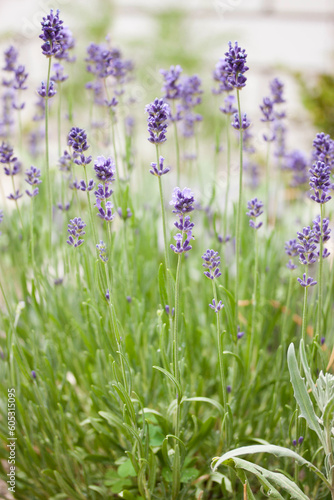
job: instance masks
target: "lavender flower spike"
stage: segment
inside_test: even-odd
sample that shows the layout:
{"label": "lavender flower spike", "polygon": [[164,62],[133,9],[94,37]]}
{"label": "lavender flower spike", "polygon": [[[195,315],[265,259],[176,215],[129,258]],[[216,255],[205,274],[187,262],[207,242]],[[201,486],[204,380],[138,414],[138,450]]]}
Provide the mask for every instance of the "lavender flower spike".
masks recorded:
{"label": "lavender flower spike", "polygon": [[41,46],[42,52],[45,56],[50,57],[55,56],[61,49],[61,43],[63,36],[62,32],[63,30],[63,21],[59,19],[59,10],[57,10],[56,14],[53,13],[53,9],[51,9],[50,14],[45,17],[43,17],[43,21],[41,23],[42,29],[42,33],[39,37],[44,41],[43,45]]}
{"label": "lavender flower spike", "polygon": [[328,196],[327,193],[331,188],[330,175],[330,167],[323,162],[319,161],[313,165],[309,171],[311,175],[309,183],[310,187],[313,189],[314,193],[309,197],[313,200],[320,204],[323,204],[327,202],[331,199],[331,196]]}
{"label": "lavender flower spike", "polygon": [[240,130],[240,128],[243,130],[245,130],[249,128],[251,124],[251,123],[248,119],[246,113],[243,115],[242,120],[241,127],[240,124],[239,117],[237,113],[235,113],[233,122],[231,122],[232,127],[236,129],[236,130]]}
{"label": "lavender flower spike", "polygon": [[68,238],[67,243],[72,246],[77,247],[81,245],[84,241],[82,237],[85,233],[83,229],[87,226],[86,225],[83,220],[79,217],[75,217],[74,219],[71,219],[69,224],[68,225],[68,232],[70,236]]}
{"label": "lavender flower spike", "polygon": [[98,156],[94,164],[94,169],[97,177],[100,181],[107,182],[111,182],[115,181],[114,174],[115,176],[115,164],[113,160],[109,157],[107,159],[103,156]]}
{"label": "lavender flower spike", "polygon": [[221,299],[216,306],[216,303],[214,298],[212,301],[212,304],[209,304],[209,307],[215,311],[215,313],[217,313],[225,306],[222,303]]}
{"label": "lavender flower spike", "polygon": [[[25,175],[26,173],[26,177],[25,180],[29,185],[34,186],[40,185],[42,181],[39,178],[41,174],[41,170],[33,166],[31,166],[30,169],[26,170]],[[26,194],[30,197],[34,197],[38,195],[39,191],[38,187],[34,187],[36,188],[31,192],[27,190],[26,189]]]}
{"label": "lavender flower spike", "polygon": [[205,276],[212,280],[221,276],[221,273],[219,268],[220,262],[220,257],[218,253],[213,250],[208,249],[204,255],[202,257],[203,261],[204,259],[203,267],[207,268],[209,270],[204,272]]}
{"label": "lavender flower spike", "polygon": [[102,262],[106,263],[108,262],[108,258],[107,251],[105,243],[101,240],[100,239],[100,243],[96,245],[97,250],[98,248],[99,254],[99,258],[100,258]]}
{"label": "lavender flower spike", "polygon": [[44,82],[42,82],[40,87],[38,88],[37,93],[43,98],[51,98],[57,93],[55,89],[54,88],[54,82],[52,81],[50,81],[48,91],[46,90],[46,86]]}
{"label": "lavender flower spike", "polygon": [[238,46],[238,42],[235,42],[234,47],[233,47],[231,42],[229,42],[229,50],[225,54],[225,70],[228,76],[227,77],[228,82],[236,89],[242,89],[246,84],[247,79],[243,74],[249,69],[246,65],[247,54],[246,54],[245,50]]}
{"label": "lavender flower spike", "polygon": [[[263,207],[263,203],[256,198],[255,198],[248,202],[247,207],[249,211],[245,213],[250,217],[255,218],[256,218],[260,216],[263,212],[262,207]],[[262,225],[263,223],[261,222],[256,225],[254,220],[252,218],[249,222],[249,225],[254,229],[259,229]]]}
{"label": "lavender flower spike", "polygon": [[306,287],[313,286],[317,284],[317,281],[313,280],[313,278],[311,277],[306,278],[306,274],[304,272],[303,277],[303,279],[299,278],[297,278],[297,280],[300,284],[301,286]]}
{"label": "lavender flower spike", "polygon": [[170,109],[167,103],[166,103],[161,99],[156,98],[153,102],[146,106],[145,110],[149,115],[147,120],[148,126],[148,130],[150,134],[149,141],[154,144],[158,144],[162,143],[166,141],[166,130],[168,125],[167,121],[170,113]]}
{"label": "lavender flower spike", "polygon": [[152,162],[151,165],[150,173],[153,175],[161,177],[159,176],[161,176],[168,173],[170,171],[170,167],[164,167],[164,158],[161,156],[160,155],[159,162],[159,167],[157,167],[157,163],[156,162]]}
{"label": "lavender flower spike", "polygon": [[174,206],[173,214],[174,213],[181,215],[188,213],[194,210],[193,203],[194,205],[194,196],[189,188],[185,188],[181,191],[179,187],[173,189],[172,199],[169,204]]}

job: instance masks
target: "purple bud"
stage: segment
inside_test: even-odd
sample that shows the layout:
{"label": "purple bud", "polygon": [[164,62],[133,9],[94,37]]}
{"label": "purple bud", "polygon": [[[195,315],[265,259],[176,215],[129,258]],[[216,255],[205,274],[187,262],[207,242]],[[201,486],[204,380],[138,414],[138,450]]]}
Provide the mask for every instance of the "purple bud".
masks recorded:
{"label": "purple bud", "polygon": [[32,369],[31,374],[32,378],[35,379],[37,378],[36,372],[33,370]]}

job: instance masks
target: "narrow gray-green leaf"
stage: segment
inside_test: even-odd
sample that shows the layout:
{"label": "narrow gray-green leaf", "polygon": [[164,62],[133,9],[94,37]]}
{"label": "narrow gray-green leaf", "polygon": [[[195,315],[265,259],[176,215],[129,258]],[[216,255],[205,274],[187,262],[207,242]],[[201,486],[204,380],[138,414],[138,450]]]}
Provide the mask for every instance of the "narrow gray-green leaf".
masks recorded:
{"label": "narrow gray-green leaf", "polygon": [[233,461],[234,467],[242,469],[253,474],[258,478],[261,483],[273,488],[274,498],[280,499],[284,498],[279,494],[274,486],[281,488],[290,495],[291,498],[295,500],[310,500],[300,488],[292,481],[282,474],[268,470],[260,466],[239,458],[231,458],[226,465],[230,465]]}
{"label": "narrow gray-green leaf", "polygon": [[330,484],[322,472],[315,466],[310,462],[306,460],[294,451],[284,447],[272,445],[252,445],[238,448],[230,451],[221,456],[218,460],[214,462],[213,470],[215,471],[219,466],[228,460],[238,456],[241,456],[251,454],[268,453],[274,455],[278,457],[285,457],[293,459],[298,462],[302,466],[306,466],[311,470],[325,483],[328,488],[330,488]]}
{"label": "narrow gray-green leaf", "polygon": [[313,381],[310,370],[307,360],[304,342],[301,338],[300,345],[300,356],[305,376],[308,384],[319,406],[318,392],[316,387]]}
{"label": "narrow gray-green leaf", "polygon": [[295,353],[294,345],[291,343],[288,350],[288,354],[287,358],[290,375],[290,379],[293,386],[295,398],[299,407],[301,412],[301,416],[305,419],[309,427],[316,432],[322,444],[324,444],[323,438],[323,434],[320,427],[317,416],[316,416],[313,405],[306,388],[305,383],[300,374],[296,358]]}
{"label": "narrow gray-green leaf", "polygon": [[193,397],[191,398],[185,398],[181,401],[183,402],[186,401],[192,402],[190,401],[201,402],[205,402],[210,404],[216,407],[223,418],[224,414],[224,410],[221,404],[215,400],[211,399],[212,398],[200,397]]}

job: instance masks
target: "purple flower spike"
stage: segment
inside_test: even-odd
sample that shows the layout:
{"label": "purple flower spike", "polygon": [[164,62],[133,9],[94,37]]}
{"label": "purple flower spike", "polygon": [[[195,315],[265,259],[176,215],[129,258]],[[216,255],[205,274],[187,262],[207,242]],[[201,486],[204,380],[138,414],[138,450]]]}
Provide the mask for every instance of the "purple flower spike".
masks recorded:
{"label": "purple flower spike", "polygon": [[296,447],[297,445],[297,440],[294,439],[292,442],[292,445]]}
{"label": "purple flower spike", "polygon": [[214,298],[212,301],[212,304],[209,304],[209,307],[215,311],[215,313],[217,313],[225,306],[222,303],[221,299],[216,306],[216,303]]}
{"label": "purple flower spike", "polygon": [[145,110],[149,115],[147,120],[148,126],[148,130],[150,134],[149,141],[154,144],[158,144],[162,143],[166,141],[166,132],[168,124],[167,122],[170,112],[169,105],[161,99],[156,98],[153,102],[146,106]]}
{"label": "purple flower spike", "polygon": [[17,59],[18,57],[18,51],[12,46],[9,47],[9,48],[4,51],[5,61],[5,67],[1,68],[5,71],[11,72],[15,71]]}
{"label": "purple flower spike", "polygon": [[70,154],[65,150],[64,149],[64,154],[60,157],[58,161],[59,169],[64,172],[70,172],[71,168],[72,159]]}
{"label": "purple flower spike", "polygon": [[321,337],[320,344],[323,345],[324,345],[326,339],[324,338],[326,337]]}
{"label": "purple flower spike", "polygon": [[313,189],[314,193],[309,197],[313,200],[320,204],[323,204],[327,202],[331,199],[331,196],[328,196],[327,193],[331,188],[330,175],[331,172],[330,167],[321,161],[316,162],[309,171],[311,175],[309,183],[310,187]]}
{"label": "purple flower spike", "polygon": [[19,190],[15,190],[17,191],[13,194],[12,193],[8,196],[6,197],[10,200],[16,201],[24,195],[22,194],[21,193],[20,195]]}
{"label": "purple flower spike", "polygon": [[85,184],[87,183],[83,180],[80,181],[80,190],[85,192],[86,191],[90,191],[94,189],[95,185],[95,183],[93,179],[91,179],[88,181],[88,185]]}
{"label": "purple flower spike", "polygon": [[26,176],[25,181],[30,185],[37,185],[41,184],[42,181],[39,178],[41,174],[41,170],[33,166],[31,166],[30,169],[26,170],[25,174]]}
{"label": "purple flower spike", "polygon": [[232,95],[228,95],[224,100],[224,102],[225,106],[219,108],[221,112],[225,114],[230,115],[237,113],[237,109],[235,105],[236,103],[236,98],[233,96]]}
{"label": "purple flower spike", "polygon": [[273,98],[273,102],[276,104],[284,103],[286,101],[283,99],[283,95],[284,85],[278,78],[276,78],[270,82],[270,88]]}
{"label": "purple flower spike", "polygon": [[294,257],[298,256],[297,241],[296,239],[294,239],[287,241],[285,244],[285,253],[290,256],[293,257]]}
{"label": "purple flower spike", "polygon": [[105,295],[106,300],[109,301],[110,299],[110,294],[109,289],[107,289]]}
{"label": "purple flower spike", "polygon": [[98,207],[98,212],[97,214],[99,217],[107,222],[111,222],[114,218],[116,216],[112,212],[113,205],[111,201],[107,201],[105,204],[105,208],[102,207],[101,200],[97,197],[96,203],[97,209]]}
{"label": "purple flower spike", "polygon": [[68,27],[69,26],[64,26],[63,25],[61,35],[62,33],[62,37],[60,40],[60,47],[59,51],[55,54],[56,59],[62,60],[66,60],[66,61],[71,63],[75,61],[77,59],[74,57],[70,57],[69,52],[69,50],[73,49],[75,45],[75,40],[71,31]]}
{"label": "purple flower spike", "polygon": [[105,243],[101,240],[100,239],[100,243],[96,245],[97,250],[98,248],[99,254],[99,258],[100,258],[102,262],[106,263],[108,262],[108,258],[107,251]]}
{"label": "purple flower spike", "polygon": [[161,176],[168,173],[170,171],[170,167],[164,167],[164,158],[161,156],[160,155],[159,162],[159,167],[157,167],[157,163],[152,162],[151,165],[150,173],[153,175],[157,176]]}
{"label": "purple flower spike", "polygon": [[109,199],[113,192],[112,189],[109,189],[109,185],[107,182],[105,185],[101,184],[98,185],[98,187],[97,191],[94,192],[95,197],[100,200],[104,200]]}
{"label": "purple flower spike", "polygon": [[313,158],[318,161],[321,161],[333,168],[334,162],[334,141],[330,137],[330,136],[323,133],[318,133],[313,143],[313,147],[316,149],[313,153]]}
{"label": "purple flower spike", "polygon": [[173,214],[174,213],[181,215],[188,213],[194,210],[193,203],[194,205],[194,196],[189,188],[185,188],[181,191],[179,187],[173,189],[172,199],[169,204],[174,206]]}
{"label": "purple flower spike", "polygon": [[234,88],[238,89],[242,89],[246,84],[247,79],[243,74],[249,69],[246,65],[247,54],[246,54],[245,50],[238,46],[238,42],[235,42],[234,47],[233,47],[231,42],[229,42],[229,50],[225,54],[225,70],[227,74],[227,79],[229,84]]}
{"label": "purple flower spike", "polygon": [[42,29],[42,33],[39,37],[44,41],[43,45],[41,46],[42,52],[45,56],[50,57],[55,56],[61,49],[61,42],[63,38],[63,25],[62,27],[63,22],[59,18],[59,9],[54,16],[52,8],[50,14],[45,17],[43,17],[43,21],[41,23]]}
{"label": "purple flower spike", "polygon": [[304,441],[304,437],[302,436],[300,436],[298,440],[298,444],[301,445],[303,442]]}
{"label": "purple flower spike", "polygon": [[107,182],[111,182],[115,181],[114,174],[115,176],[115,163],[110,157],[106,158],[103,156],[98,156],[94,164],[94,168],[96,175],[96,176],[100,181]]}
{"label": "purple flower spike", "polygon": [[304,272],[303,277],[303,279],[299,278],[297,278],[297,280],[300,284],[301,286],[306,287],[313,286],[317,284],[317,281],[313,280],[313,278],[311,277],[306,278],[306,274]]}
{"label": "purple flower spike", "polygon": [[260,106],[263,116],[261,119],[262,122],[270,122],[274,121],[275,117],[274,116],[273,102],[269,97],[265,97],[264,99],[263,97],[263,104],[261,105]]}
{"label": "purple flower spike", "polygon": [[84,241],[85,240],[81,239],[83,235],[86,235],[83,229],[87,226],[86,225],[83,220],[79,217],[75,217],[74,219],[70,220],[70,222],[68,225],[68,232],[70,236],[69,237],[67,241],[68,244],[72,246],[77,247],[81,245]]}
{"label": "purple flower spike", "polygon": [[316,243],[320,243],[321,238],[323,242],[327,242],[330,238],[331,229],[329,227],[329,220],[328,218],[324,218],[322,224],[322,233],[321,230],[321,224],[320,215],[318,215],[313,221],[313,225],[312,229],[314,233],[314,240]]}
{"label": "purple flower spike", "polygon": [[28,87],[24,85],[29,74],[25,72],[25,66],[21,65],[19,65],[15,70],[14,77],[13,88],[17,90],[26,90]]}
{"label": "purple flower spike", "polygon": [[171,243],[170,247],[175,253],[179,254],[185,252],[186,252],[192,249],[192,246],[189,244],[191,239],[194,239],[190,230],[187,234],[186,232],[186,238],[184,242],[183,239],[183,235],[182,233],[178,233],[173,237],[176,241],[176,246],[172,244]]}
{"label": "purple flower spike", "polygon": [[251,123],[247,118],[246,112],[244,115],[243,115],[241,127],[240,127],[240,123],[238,114],[236,112],[234,115],[234,120],[235,121],[231,122],[232,127],[236,129],[237,130],[241,130],[239,129],[245,130],[249,128],[251,124]]}
{"label": "purple flower spike", "polygon": [[293,270],[297,268],[298,267],[294,264],[293,263],[291,259],[289,259],[289,261],[286,265],[287,268],[292,271]]}
{"label": "purple flower spike", "polygon": [[302,232],[297,232],[297,237],[299,241],[297,246],[297,250],[299,254],[299,259],[302,264],[306,265],[314,263],[316,260],[316,254],[317,246],[315,243],[315,236],[309,225],[308,227],[304,227]]}
{"label": "purple flower spike", "polygon": [[226,390],[227,388],[227,393],[231,393],[232,389],[230,385],[227,385]]}
{"label": "purple flower spike", "polygon": [[245,332],[241,331],[240,332],[240,328],[238,325],[237,331],[238,329],[237,338],[239,341],[245,334]]}
{"label": "purple flower spike", "polygon": [[171,66],[169,70],[165,70],[161,69],[160,72],[164,78],[164,84],[161,91],[165,92],[164,99],[177,99],[181,98],[182,86],[180,83],[177,83],[180,76],[183,70],[182,70],[181,66],[177,65],[178,66]]}
{"label": "purple flower spike", "polygon": [[68,211],[70,207],[70,203],[69,202],[65,204],[62,204],[60,201],[57,205],[58,209],[62,211]]}
{"label": "purple flower spike", "polygon": [[54,75],[51,76],[51,80],[57,83],[61,83],[67,80],[68,79],[68,75],[65,75],[64,72],[64,66],[59,63],[55,63],[53,66]]}
{"label": "purple flower spike", "polygon": [[33,377],[34,381],[37,377],[37,375],[35,371],[33,369],[31,372],[32,379]]}
{"label": "purple flower spike", "polygon": [[78,127],[72,127],[68,135],[67,144],[72,147],[75,153],[80,154],[84,152],[90,147],[87,143],[87,135],[84,129],[82,129]]}
{"label": "purple flower spike", "polygon": [[38,89],[37,92],[42,98],[51,98],[57,93],[54,87],[54,82],[51,80],[49,84],[48,92],[47,92],[45,83],[43,81]]}
{"label": "purple flower spike", "polygon": [[219,268],[220,262],[220,257],[218,253],[213,250],[208,249],[204,255],[202,257],[203,261],[204,259],[203,267],[207,268],[209,270],[204,272],[205,276],[212,280],[221,276],[221,273]]}
{"label": "purple flower spike", "polygon": [[[262,207],[263,209],[263,203],[256,198],[253,199],[247,203],[248,212],[246,212],[246,215],[250,217],[255,218],[259,217],[263,212]],[[259,229],[262,225],[263,223],[261,222],[257,224],[255,224],[255,222],[252,218],[249,222],[250,227],[254,229]]]}

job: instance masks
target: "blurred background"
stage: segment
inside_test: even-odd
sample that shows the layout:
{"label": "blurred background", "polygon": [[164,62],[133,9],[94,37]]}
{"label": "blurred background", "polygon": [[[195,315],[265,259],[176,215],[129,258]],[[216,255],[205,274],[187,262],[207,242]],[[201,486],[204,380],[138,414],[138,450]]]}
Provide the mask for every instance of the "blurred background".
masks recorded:
{"label": "blurred background", "polygon": [[[220,106],[219,101],[213,101],[211,90],[213,86],[212,73],[216,63],[226,50],[228,41],[238,40],[239,44],[247,51],[249,68],[247,85],[242,92],[242,108],[257,125],[259,137],[262,136],[259,107],[263,97],[269,94],[269,81],[278,76],[285,84],[286,106],[289,132],[288,147],[310,151],[315,132],[334,133],[334,75],[333,60],[334,38],[334,2],[330,0],[204,0],[79,0],[48,0],[0,0],[1,31],[0,35],[1,51],[13,43],[20,51],[20,59],[29,72],[29,89],[35,89],[46,76],[46,62],[40,51],[40,21],[51,9],[60,9],[63,22],[70,27],[77,42],[75,51],[78,63],[72,76],[77,77],[77,92],[82,95],[82,105],[86,106],[84,83],[89,81],[84,62],[86,48],[90,42],[101,43],[108,34],[112,44],[120,48],[125,58],[132,59],[135,65],[135,83],[132,87],[132,96],[142,108],[155,97],[161,95],[162,78],[158,70],[180,63],[186,74],[198,74],[202,80],[204,91],[201,113],[209,119],[214,106]],[[203,121],[203,134],[210,133],[210,119]],[[23,120],[29,121],[29,111],[25,110]]]}

